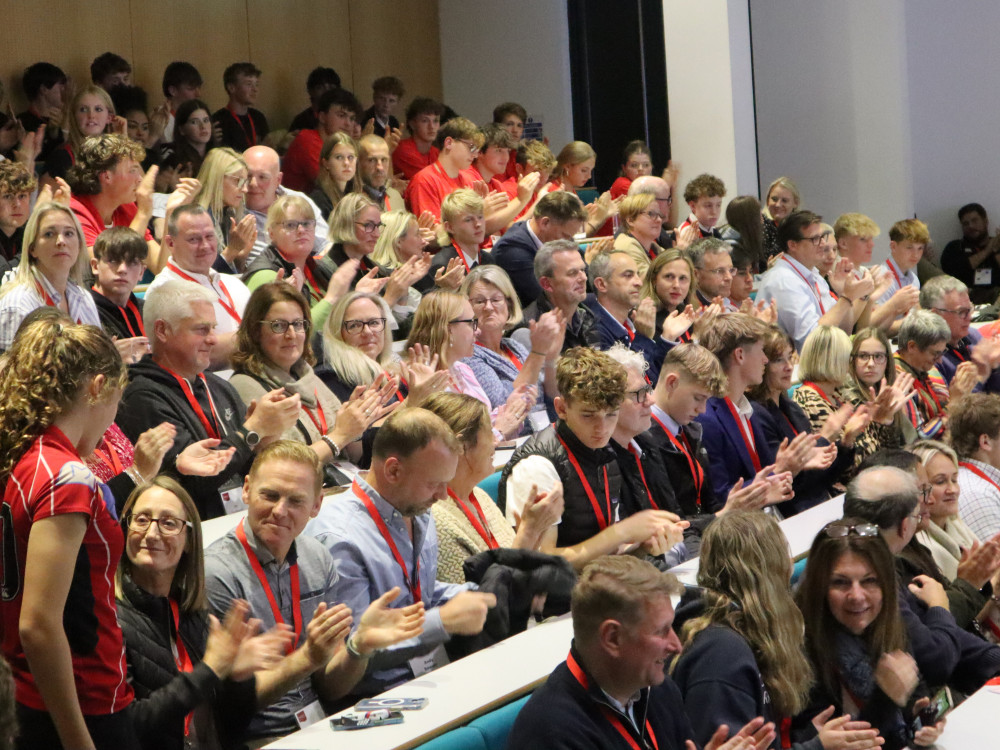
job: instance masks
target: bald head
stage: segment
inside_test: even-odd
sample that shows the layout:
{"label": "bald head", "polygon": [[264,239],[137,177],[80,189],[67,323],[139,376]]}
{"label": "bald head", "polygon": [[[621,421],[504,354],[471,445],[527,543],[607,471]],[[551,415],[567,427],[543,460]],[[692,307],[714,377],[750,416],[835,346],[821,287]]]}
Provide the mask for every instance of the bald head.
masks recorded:
{"label": "bald head", "polygon": [[276,192],[281,183],[280,159],[278,153],[272,148],[265,146],[253,146],[244,152],[243,157],[248,167],[249,179],[246,198],[246,206],[252,210],[265,213],[276,200]]}
{"label": "bald head", "polygon": [[879,502],[892,495],[903,493],[909,493],[915,496],[918,492],[916,480],[913,474],[893,466],[877,466],[861,471],[851,483],[852,495],[869,502]]}
{"label": "bald head", "polygon": [[672,191],[670,185],[660,177],[649,175],[637,177],[631,184],[627,195],[650,194],[655,197],[659,211],[666,216],[670,216],[670,209],[672,201]]}
{"label": "bald head", "polygon": [[895,555],[909,542],[917,528],[917,523],[911,518],[920,501],[921,494],[913,474],[893,466],[876,466],[862,471],[849,483],[844,500],[844,516],[861,519],[877,526]]}

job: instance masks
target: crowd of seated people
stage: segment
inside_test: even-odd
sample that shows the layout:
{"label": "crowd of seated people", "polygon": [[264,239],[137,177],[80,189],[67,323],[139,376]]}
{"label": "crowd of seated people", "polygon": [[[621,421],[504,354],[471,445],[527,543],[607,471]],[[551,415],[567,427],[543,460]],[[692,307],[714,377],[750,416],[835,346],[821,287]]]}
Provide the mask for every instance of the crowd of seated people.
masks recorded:
{"label": "crowd of seated people", "polygon": [[[946,246],[938,276],[923,278],[931,230],[916,218],[895,222],[874,264],[878,225],[860,211],[824,221],[787,175],[762,194],[726,198],[726,184],[710,173],[686,179],[672,162],[656,175],[649,143],[622,136],[621,173],[612,185],[594,185],[594,147],[524,139],[528,112],[514,101],[498,104],[489,123],[477,124],[420,92],[399,112],[407,88],[395,75],[375,79],[368,108],[330,67],[316,67],[307,80],[309,104],[288,127],[256,106],[264,75],[252,62],[233,62],[222,77],[227,101],[205,102],[196,66],[177,60],[164,69],[161,107],[130,82],[130,63],[110,52],[93,63],[92,82],[70,94],[66,73],[50,62],[29,66],[21,80],[28,109],[0,133],[0,551],[0,644],[14,681],[18,748],[254,748],[526,628],[530,619],[573,612],[573,650],[518,718],[509,747],[896,748],[933,745],[945,723],[920,711],[943,686],[964,698],[1000,672],[1000,337],[972,327],[974,303],[994,302],[1000,289],[1000,250],[978,203],[960,209],[964,237]],[[844,518],[822,528],[796,588],[779,522],[844,493]],[[672,567],[700,555],[699,582],[674,613]],[[203,525],[229,518],[225,535],[205,546]],[[502,467],[494,465],[498,445],[515,449]]]}

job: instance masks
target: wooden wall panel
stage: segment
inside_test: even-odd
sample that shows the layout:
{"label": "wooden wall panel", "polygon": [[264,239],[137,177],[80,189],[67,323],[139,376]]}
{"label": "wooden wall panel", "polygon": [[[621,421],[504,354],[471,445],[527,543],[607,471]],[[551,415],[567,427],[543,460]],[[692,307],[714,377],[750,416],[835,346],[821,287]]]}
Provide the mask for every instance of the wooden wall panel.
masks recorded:
{"label": "wooden wall panel", "polygon": [[395,74],[403,80],[408,91],[399,112],[414,95],[441,97],[441,70],[437,0],[168,0],[89,0],[85,3],[57,0],[75,11],[39,13],[32,3],[9,3],[3,14],[4,44],[0,75],[16,112],[25,107],[20,81],[23,68],[39,60],[53,61],[80,83],[89,83],[89,61],[108,49],[126,57],[133,65],[133,81],[148,91],[152,107],[162,100],[161,84],[163,68],[172,60],[188,60],[198,67],[205,81],[201,94],[214,111],[227,101],[221,75],[228,64],[247,59],[263,70],[259,103],[274,129],[283,128],[308,102],[304,84],[309,71],[318,65],[333,66],[366,107],[371,103],[371,82],[380,75]]}
{"label": "wooden wall panel", "polygon": [[354,91],[367,107],[371,102],[371,83],[382,75],[395,75],[403,81],[407,94],[398,110],[398,117],[402,122],[406,104],[415,96],[427,96],[438,99],[442,97],[440,40],[437,0],[350,0],[350,19],[352,46],[352,66]]}
{"label": "wooden wall panel", "polygon": [[351,40],[348,19],[348,0],[282,0],[281,4],[270,0],[247,0],[249,19],[249,35],[250,59],[263,71],[259,100],[262,108],[271,118],[270,126],[275,129],[287,127],[293,116],[306,107],[308,100],[305,84],[309,71],[320,65],[334,68],[342,78],[342,85],[349,88],[351,84]]}
{"label": "wooden wall panel", "polygon": [[162,73],[168,63],[178,60],[189,61],[197,67],[203,78],[202,97],[214,110],[225,105],[227,98],[222,82],[223,71],[231,62],[248,60],[249,52],[246,0],[171,0],[167,3],[132,0],[131,24],[134,53],[131,59],[134,81],[149,93],[151,104],[162,101]]}

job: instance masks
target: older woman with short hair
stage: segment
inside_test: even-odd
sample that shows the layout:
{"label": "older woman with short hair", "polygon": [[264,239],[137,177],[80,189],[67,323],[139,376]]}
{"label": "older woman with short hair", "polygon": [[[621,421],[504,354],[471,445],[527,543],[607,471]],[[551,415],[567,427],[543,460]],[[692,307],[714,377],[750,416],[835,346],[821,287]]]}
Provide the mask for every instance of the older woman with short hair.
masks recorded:
{"label": "older woman with short hair", "polygon": [[978,382],[979,376],[974,362],[964,362],[959,365],[949,387],[935,366],[945,351],[951,335],[947,322],[937,314],[927,310],[916,309],[911,311],[903,320],[897,336],[898,346],[895,356],[896,373],[906,373],[913,376],[917,396],[906,405],[906,415],[920,438],[941,438],[947,430],[947,406],[950,400],[955,400],[971,392]]}
{"label": "older woman with short hair", "polygon": [[651,261],[657,257],[663,250],[657,243],[665,217],[659,210],[655,194],[649,193],[641,193],[623,198],[619,208],[619,216],[625,228],[614,240],[614,249],[625,252],[635,260],[640,276],[645,275]]}
{"label": "older woman with short hair", "polygon": [[[550,398],[555,396],[555,363],[560,353],[561,331],[565,324],[560,311],[555,310],[545,313],[530,327],[531,345],[530,351],[504,334],[522,322],[522,309],[509,277],[498,265],[483,265],[475,268],[467,275],[460,290],[468,297],[479,324],[476,344],[473,355],[463,360],[473,371],[479,383],[487,394],[492,408],[497,408],[507,401],[515,389],[521,386],[536,386],[544,382],[546,393]],[[548,424],[543,413],[542,419]]]}

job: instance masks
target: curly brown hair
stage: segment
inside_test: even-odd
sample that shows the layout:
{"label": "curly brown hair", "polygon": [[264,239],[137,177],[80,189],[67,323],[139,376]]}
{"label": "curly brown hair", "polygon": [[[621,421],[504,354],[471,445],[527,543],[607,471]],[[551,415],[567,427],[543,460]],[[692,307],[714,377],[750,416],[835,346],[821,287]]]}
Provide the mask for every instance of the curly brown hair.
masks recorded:
{"label": "curly brown hair", "polygon": [[566,351],[556,364],[557,390],[564,401],[583,403],[598,409],[615,410],[621,406],[626,394],[627,374],[626,368],[614,360],[606,353],[587,347],[575,347]]}
{"label": "curly brown hair", "polygon": [[127,137],[116,134],[105,134],[86,138],[83,142],[76,156],[77,161],[67,174],[67,179],[73,194],[96,195],[101,192],[100,173],[114,169],[123,159],[130,159],[141,164],[146,154],[143,146]]}
{"label": "curly brown hair", "polygon": [[302,294],[285,281],[275,281],[259,286],[251,295],[246,305],[243,318],[237,332],[236,347],[231,359],[234,371],[238,373],[246,373],[259,377],[265,377],[264,370],[268,363],[260,344],[261,325],[272,305],[281,302],[291,302],[298,305],[304,318],[307,322],[301,360],[312,366],[316,361],[311,349],[311,314],[309,305]]}
{"label": "curly brown hair", "polygon": [[101,400],[124,388],[128,380],[125,366],[113,342],[101,328],[91,325],[65,324],[49,319],[41,319],[21,328],[6,355],[6,365],[0,372],[0,392],[5,396],[0,402],[0,483],[5,483],[12,470],[34,440],[40,435],[65,411],[81,398],[88,383],[96,376],[103,375],[106,381],[96,400]]}

